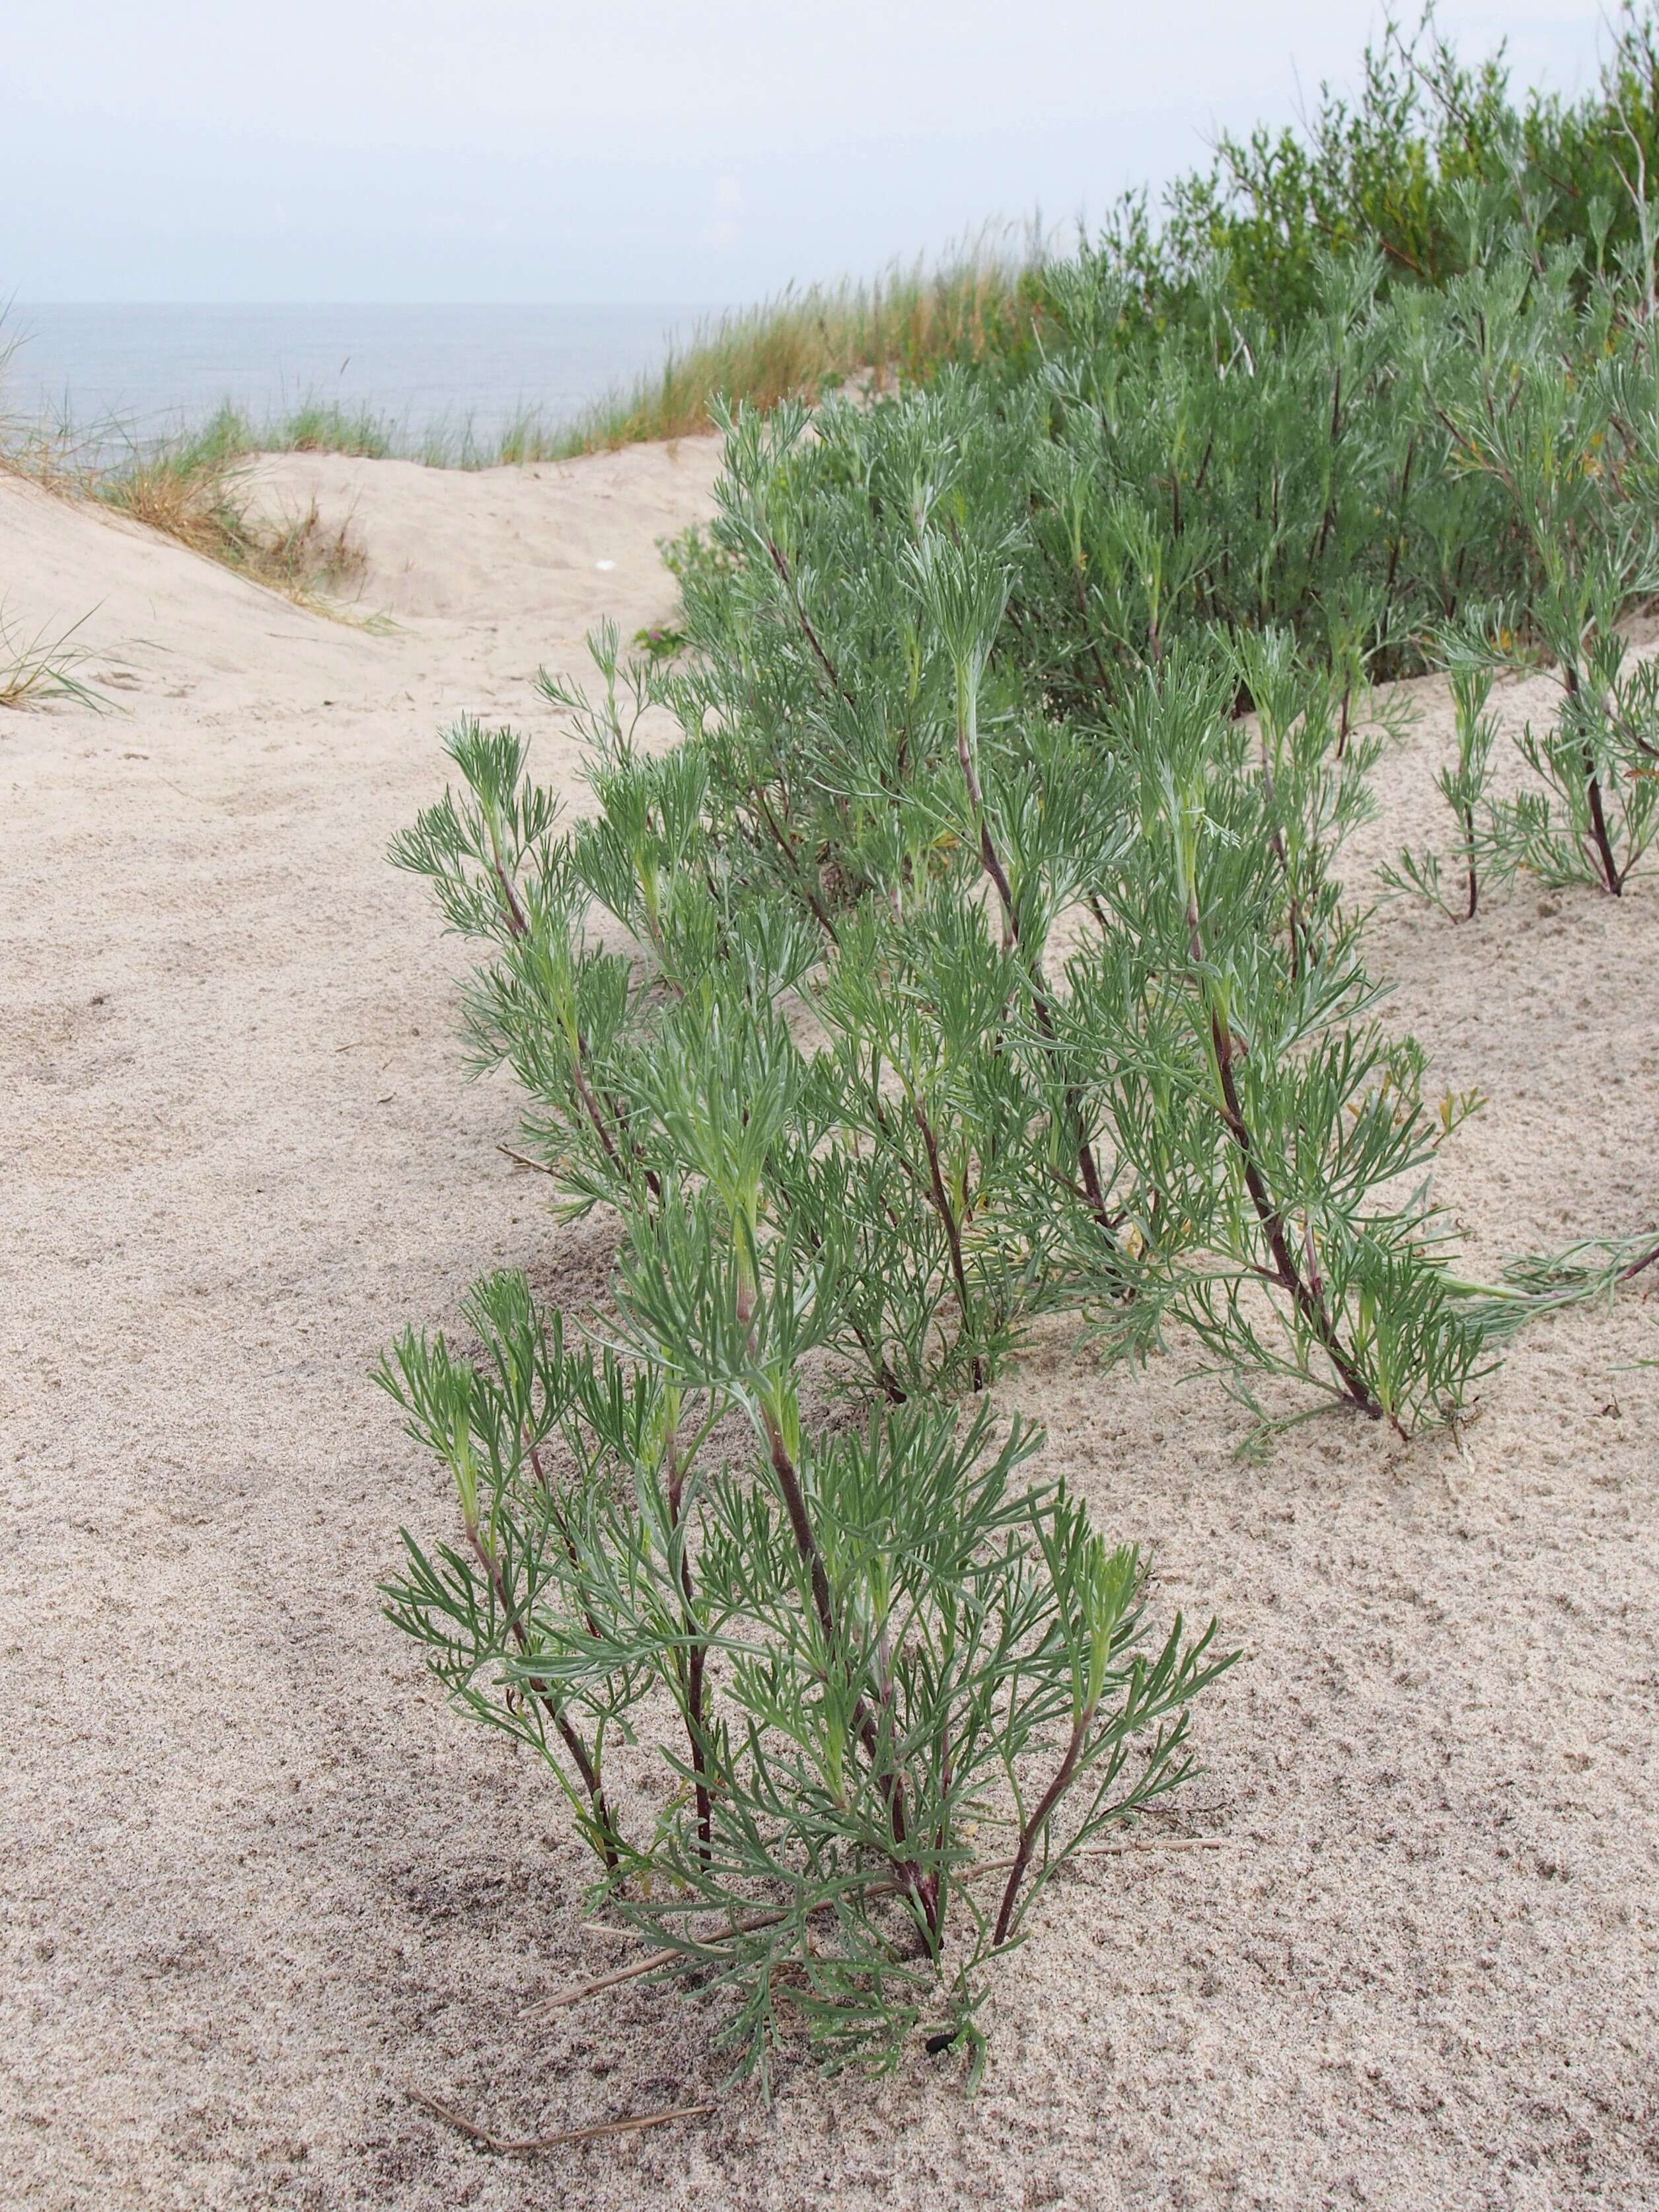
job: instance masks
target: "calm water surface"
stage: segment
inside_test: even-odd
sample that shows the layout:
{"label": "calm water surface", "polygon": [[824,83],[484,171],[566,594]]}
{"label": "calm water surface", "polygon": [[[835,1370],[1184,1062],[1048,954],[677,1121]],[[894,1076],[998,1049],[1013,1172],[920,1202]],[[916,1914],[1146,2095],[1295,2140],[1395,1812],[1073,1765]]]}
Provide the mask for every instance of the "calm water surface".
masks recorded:
{"label": "calm water surface", "polygon": [[415,447],[434,428],[457,439],[468,428],[485,446],[528,407],[556,424],[656,363],[712,309],[690,306],[513,306],[35,304],[15,301],[4,313],[0,337],[16,340],[0,390],[5,414],[31,420],[66,418],[105,446],[154,438],[198,422],[228,400],[258,424],[313,398],[373,410]]}

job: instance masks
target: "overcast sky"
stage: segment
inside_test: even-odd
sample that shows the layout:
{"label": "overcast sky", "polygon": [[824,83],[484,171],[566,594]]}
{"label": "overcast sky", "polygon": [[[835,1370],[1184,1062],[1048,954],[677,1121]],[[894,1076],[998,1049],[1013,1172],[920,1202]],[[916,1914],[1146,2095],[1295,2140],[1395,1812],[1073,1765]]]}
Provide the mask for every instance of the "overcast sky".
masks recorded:
{"label": "overcast sky", "polygon": [[[25,300],[727,301],[938,247],[991,218],[1098,213],[1127,185],[1159,181],[1200,158],[1216,128],[1291,119],[1322,77],[1349,84],[1382,11],[1357,0],[285,0],[279,8],[185,0],[7,0],[0,169],[0,293]],[[1592,79],[1607,34],[1595,0],[1510,0],[1502,8],[1444,2],[1439,20],[1468,56],[1488,52],[1507,33],[1516,78],[1574,90]]]}

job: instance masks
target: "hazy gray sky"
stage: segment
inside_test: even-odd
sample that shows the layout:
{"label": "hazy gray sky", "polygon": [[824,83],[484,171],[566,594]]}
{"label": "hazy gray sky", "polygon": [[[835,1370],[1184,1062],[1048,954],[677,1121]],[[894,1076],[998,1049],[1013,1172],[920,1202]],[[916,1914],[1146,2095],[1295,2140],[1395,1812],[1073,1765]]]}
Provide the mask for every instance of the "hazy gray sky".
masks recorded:
{"label": "hazy gray sky", "polygon": [[[1349,83],[1382,11],[1352,0],[290,0],[277,9],[182,0],[9,0],[0,163],[0,295],[37,300],[725,301],[941,245],[991,217],[1099,212],[1126,185],[1161,179],[1199,158],[1215,127],[1288,119],[1323,77]],[[1508,38],[1516,78],[1575,89],[1591,77],[1606,35],[1597,0],[1510,0],[1501,7],[1445,3],[1441,25],[1471,57]]]}

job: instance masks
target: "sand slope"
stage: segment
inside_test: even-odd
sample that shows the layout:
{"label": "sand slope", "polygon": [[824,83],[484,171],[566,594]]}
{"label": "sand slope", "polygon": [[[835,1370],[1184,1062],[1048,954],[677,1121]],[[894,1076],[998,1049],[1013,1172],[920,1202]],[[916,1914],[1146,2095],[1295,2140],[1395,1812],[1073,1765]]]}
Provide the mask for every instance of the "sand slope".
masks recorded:
{"label": "sand slope", "polygon": [[[582,629],[608,610],[629,630],[672,605],[652,542],[706,509],[714,456],[702,442],[475,478],[329,459],[266,464],[271,498],[355,510],[386,635],[320,621],[140,533],[0,482],[0,599],[30,625],[78,617],[122,711],[0,716],[3,828],[0,1389],[5,1444],[3,1978],[0,1978],[0,2197],[39,2208],[799,2206],[1635,2208],[1659,2197],[1654,2077],[1659,1878],[1659,1297],[1545,1326],[1519,1345],[1464,1436],[1403,1446],[1337,1419],[1295,1430],[1260,1468],[1236,1459],[1237,1411],[1170,1364],[1103,1379],[1058,1348],[1011,1381],[1111,1533],[1154,1546],[1164,1605],[1217,1610],[1249,1655],[1200,1716],[1206,1775],[1179,1818],[1227,1850],[1103,1860],[1066,1888],[1000,1985],[992,2073],[973,2103],[925,2061],[879,2087],[787,2074],[772,2112],[738,2095],[709,2121],[525,2163],[485,2158],[404,2100],[411,2083],[525,2133],[706,2094],[720,2078],[698,2008],[641,1985],[534,2025],[534,1998],[628,1954],[577,1920],[585,1865],[536,1773],[444,1709],[375,1607],[400,1520],[440,1530],[448,1505],[363,1376],[397,1326],[449,1316],[482,1267],[525,1262],[550,1291],[580,1297],[605,1263],[601,1231],[557,1231],[495,1143],[512,1133],[509,1092],[459,1082],[451,992],[463,957],[383,846],[441,781],[434,730],[464,708],[520,720],[544,775],[568,775],[573,748],[529,684],[538,659],[574,667]],[[1375,956],[1448,1091],[1478,1084],[1492,1103],[1450,1152],[1441,1188],[1471,1228],[1473,1261],[1659,1218],[1659,881],[1624,902],[1518,890],[1466,930],[1401,907],[1379,919]],[[1447,717],[1431,684],[1423,721],[1387,763],[1358,868],[1431,824]]]}

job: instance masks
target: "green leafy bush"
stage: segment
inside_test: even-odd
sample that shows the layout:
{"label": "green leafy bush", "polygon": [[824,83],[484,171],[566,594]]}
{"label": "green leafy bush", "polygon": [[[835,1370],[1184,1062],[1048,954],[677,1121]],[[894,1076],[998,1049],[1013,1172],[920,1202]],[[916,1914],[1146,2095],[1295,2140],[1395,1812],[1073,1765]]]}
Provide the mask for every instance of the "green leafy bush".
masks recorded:
{"label": "green leafy bush", "polygon": [[[1491,603],[1473,599],[1431,635],[1431,655],[1451,672],[1460,758],[1438,781],[1456,821],[1467,919],[1476,911],[1480,872],[1502,879],[1524,869],[1553,886],[1583,882],[1619,896],[1659,830],[1659,679],[1651,663],[1632,658],[1628,628],[1659,591],[1659,359],[1655,354],[1651,261],[1638,259],[1623,287],[1601,283],[1576,307],[1569,264],[1504,270],[1462,279],[1450,288],[1442,312],[1417,332],[1425,396],[1451,440],[1448,465],[1500,490],[1518,571],[1509,592]],[[1527,726],[1516,741],[1532,781],[1512,798],[1491,795],[1495,726],[1486,708],[1495,677],[1542,669],[1559,684],[1560,708],[1547,726]],[[1437,855],[1405,854],[1389,879],[1444,905]]]}
{"label": "green leafy bush", "polygon": [[[1036,1439],[998,1429],[984,1394],[1041,1319],[1067,1315],[1109,1359],[1195,1345],[1249,1409],[1252,1436],[1327,1408],[1410,1433],[1459,1414],[1515,1325],[1649,1264],[1633,1245],[1528,1262],[1495,1289],[1456,1276],[1426,1172],[1475,1097],[1425,1101],[1423,1054],[1388,1027],[1341,858],[1389,726],[1371,684],[1436,659],[1453,665],[1461,757],[1443,780],[1471,913],[1482,870],[1626,883],[1652,831],[1653,688],[1622,642],[1630,609],[1654,587],[1651,240],[1553,243],[1522,191],[1500,206],[1483,172],[1445,184],[1462,259],[1447,288],[1393,282],[1374,238],[1310,246],[1295,313],[1264,310],[1242,244],[1188,273],[1161,307],[1112,249],[1045,270],[1041,342],[890,397],[732,416],[715,520],[676,554],[684,605],[673,652],[624,663],[614,628],[595,636],[596,686],[543,682],[586,744],[592,811],[565,828],[514,732],[462,725],[450,742],[460,780],[396,845],[482,952],[465,1017],[476,1065],[511,1069],[558,1214],[607,1209],[618,1241],[607,1304],[577,1332],[510,1276],[481,1283],[467,1314],[478,1352],[406,1335],[383,1377],[459,1492],[463,1541],[410,1549],[388,1605],[459,1700],[545,1755],[597,1856],[605,1908],[730,1999],[726,2029],[755,2067],[797,2021],[827,2063],[890,2066],[918,2031],[980,2052],[985,1976],[1066,1856],[1184,1778],[1188,1707],[1224,1662],[1177,1622],[1143,1644],[1146,1571],[1027,1463]],[[1541,793],[1501,805],[1490,795],[1492,668],[1507,658],[1559,672],[1560,726],[1522,741]],[[1439,860],[1419,855],[1396,878],[1439,897]],[[644,734],[665,709],[681,738],[661,751]]]}
{"label": "green leafy bush", "polygon": [[1516,100],[1502,52],[1477,64],[1466,64],[1436,30],[1430,8],[1410,33],[1392,20],[1364,57],[1360,86],[1352,98],[1325,85],[1302,127],[1220,137],[1211,167],[1178,177],[1165,192],[1160,222],[1143,193],[1127,196],[1100,240],[1100,251],[1130,278],[1147,314],[1164,323],[1183,317],[1218,264],[1231,303],[1268,315],[1281,332],[1318,309],[1322,264],[1329,255],[1381,258],[1388,283],[1406,289],[1437,289],[1486,261],[1494,242],[1517,233],[1525,251],[1543,255],[1565,246],[1590,275],[1644,247],[1644,207],[1659,160],[1659,52],[1651,11],[1626,0],[1600,79],[1576,100],[1535,89]]}
{"label": "green leafy bush", "polygon": [[[608,1907],[733,1994],[728,2027],[748,2065],[766,2064],[787,2003],[827,2062],[890,2065],[917,2028],[977,2050],[984,1967],[1023,1932],[1032,1901],[1066,1856],[1186,1777],[1186,1707],[1225,1662],[1176,1622],[1153,1649],[1140,1649],[1146,1575],[1132,1549],[1109,1550],[1062,1486],[1012,1480],[1037,1439],[918,1394],[916,1384],[989,1361],[998,1288],[984,1249],[963,1265],[957,1152],[971,1097],[946,1099],[949,1056],[918,1018],[909,1100],[921,1135],[867,1144],[859,1105],[837,1100],[847,1043],[803,1051],[779,1010],[819,956],[805,923],[779,902],[738,897],[707,827],[708,769],[695,748],[648,761],[620,739],[594,765],[605,812],[562,836],[510,734],[464,726],[452,746],[465,781],[399,842],[399,859],[432,875],[451,921],[495,945],[470,1003],[480,1060],[508,1060],[533,1097],[526,1124],[572,1212],[607,1199],[624,1219],[606,1346],[567,1349],[562,1322],[537,1316],[521,1277],[481,1283],[468,1311],[483,1358],[459,1360],[442,1339],[404,1338],[382,1374],[418,1438],[451,1468],[461,1505],[465,1547],[410,1547],[389,1607],[464,1704],[545,1753],[601,1863]],[[862,1357],[880,1393],[859,1424],[812,1431],[807,1417],[813,1359]],[[605,1782],[617,1745],[654,1753],[661,1790],[643,1832],[624,1833]],[[589,901],[653,952],[650,967],[590,942],[582,925]],[[860,1010],[827,983],[814,1001],[850,1040]],[[976,951],[1007,984],[1000,954],[982,935],[957,963],[969,996]],[[903,1101],[866,1091],[864,1104],[900,1125]]]}
{"label": "green leafy bush", "polygon": [[[890,2067],[916,2030],[963,2045],[977,2065],[984,1968],[1023,1934],[1032,1905],[1058,1867],[1102,1831],[1174,1788],[1188,1772],[1186,1706],[1227,1662],[1176,1622],[1157,1646],[1143,1648],[1144,1571],[1133,1549],[1108,1550],[1062,1486],[1013,1480],[1036,1439],[1016,1428],[998,1445],[985,1411],[962,1430],[950,1405],[910,1405],[811,1441],[801,1423],[796,1364],[814,1334],[814,1283],[773,1253],[755,1270],[713,1199],[682,1195],[632,1225],[619,1304],[623,1354],[572,1349],[538,1321],[521,1277],[481,1284],[468,1314],[484,1348],[478,1365],[412,1335],[398,1345],[384,1376],[419,1440],[451,1466],[461,1496],[465,1543],[426,1552],[410,1540],[406,1575],[389,1591],[392,1617],[428,1647],[435,1673],[471,1711],[544,1755],[604,1868],[607,1909],[732,2000],[723,2034],[763,2069],[793,2013],[826,2063]],[[605,1776],[629,1749],[658,1784],[629,1826],[607,1796]],[[746,1415],[757,1446],[746,1467],[716,1449],[722,1416]]]}

